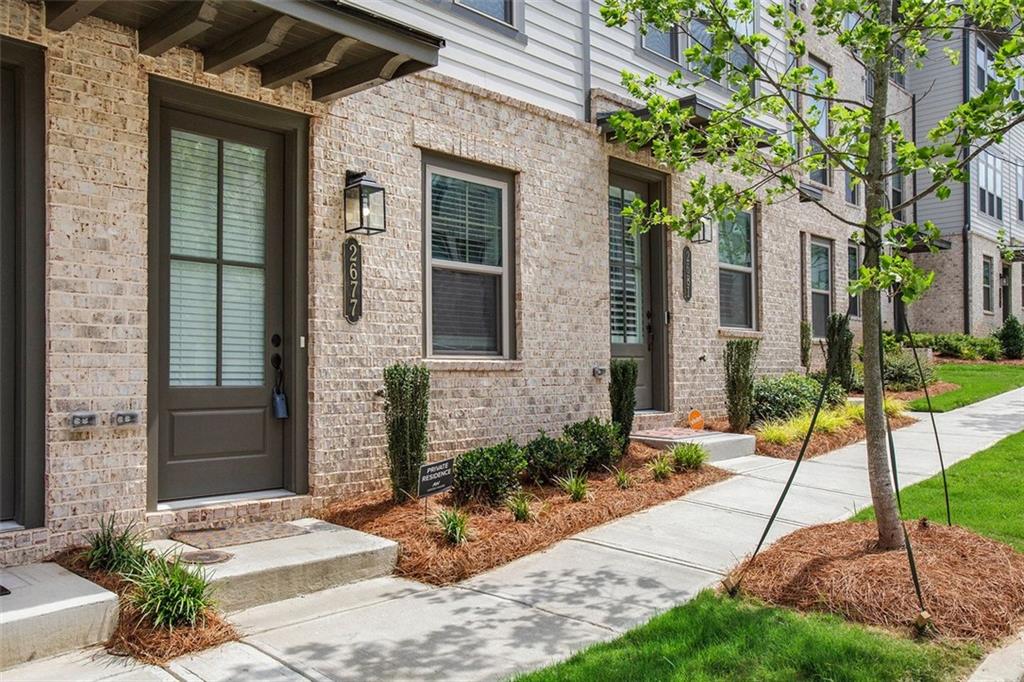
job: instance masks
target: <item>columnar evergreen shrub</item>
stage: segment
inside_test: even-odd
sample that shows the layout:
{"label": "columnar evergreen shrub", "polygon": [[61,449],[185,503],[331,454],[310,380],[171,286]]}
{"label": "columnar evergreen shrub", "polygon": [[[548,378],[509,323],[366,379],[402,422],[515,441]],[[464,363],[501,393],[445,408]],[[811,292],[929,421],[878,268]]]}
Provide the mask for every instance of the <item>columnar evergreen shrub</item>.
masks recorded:
{"label": "columnar evergreen shrub", "polygon": [[826,338],[826,366],[832,368],[832,376],[847,392],[851,390],[854,382],[852,353],[853,349],[854,334],[850,331],[848,318],[843,314],[834,313],[828,317],[828,326]]}
{"label": "columnar evergreen shrub", "polygon": [[541,432],[538,437],[528,443],[524,449],[527,476],[538,484],[551,483],[555,478],[586,469],[586,455],[574,442],[565,437],[553,438]]}
{"label": "columnar evergreen shrub", "polygon": [[573,443],[582,455],[587,471],[599,471],[611,466],[618,462],[622,458],[624,445],[618,425],[610,421],[602,421],[594,416],[585,420],[567,425],[563,431],[564,437]]}
{"label": "columnar evergreen shrub", "polygon": [[809,371],[811,363],[812,333],[811,324],[805,320],[800,322],[800,342],[801,364],[805,369],[805,371]]}
{"label": "columnar evergreen shrub", "polygon": [[385,419],[388,444],[388,455],[389,471],[394,499],[399,500],[405,495],[416,496],[419,466],[425,462],[427,449],[427,426],[429,411],[429,370],[422,366],[398,363],[384,369],[385,396]]}
{"label": "columnar evergreen shrub", "polygon": [[750,423],[753,401],[754,368],[759,344],[757,340],[749,339],[737,339],[727,342],[723,355],[725,371],[726,393],[727,407],[730,429],[735,432],[744,432]]}
{"label": "columnar evergreen shrub", "polygon": [[508,496],[519,488],[519,477],[526,467],[526,460],[522,450],[513,440],[509,439],[501,443],[468,451],[457,458],[454,467],[453,495],[458,503],[476,501],[494,504],[503,502]]}
{"label": "columnar evergreen shrub", "polygon": [[1020,359],[1024,358],[1024,327],[1015,316],[1010,315],[997,333],[996,336],[1001,343],[1003,354],[1007,359]]}
{"label": "columnar evergreen shrub", "polygon": [[611,406],[612,421],[618,425],[624,446],[628,443],[632,428],[636,401],[635,394],[638,370],[638,366],[636,360],[632,358],[616,358],[611,361],[609,391]]}

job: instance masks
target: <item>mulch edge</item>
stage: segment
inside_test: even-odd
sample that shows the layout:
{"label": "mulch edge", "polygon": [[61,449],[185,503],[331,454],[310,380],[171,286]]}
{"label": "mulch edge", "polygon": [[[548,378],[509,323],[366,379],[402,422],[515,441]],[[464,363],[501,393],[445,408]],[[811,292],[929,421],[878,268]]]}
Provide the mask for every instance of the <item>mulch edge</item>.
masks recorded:
{"label": "mulch edge", "polygon": [[73,547],[60,552],[49,559],[64,568],[116,594],[119,608],[117,625],[114,632],[104,646],[110,655],[131,657],[143,663],[162,666],[172,659],[184,655],[196,653],[241,638],[233,625],[215,610],[209,610],[203,617],[200,625],[193,627],[161,628],[154,626],[131,605],[128,596],[132,588],[131,583],[121,576],[113,573],[88,568],[83,560],[84,547]]}

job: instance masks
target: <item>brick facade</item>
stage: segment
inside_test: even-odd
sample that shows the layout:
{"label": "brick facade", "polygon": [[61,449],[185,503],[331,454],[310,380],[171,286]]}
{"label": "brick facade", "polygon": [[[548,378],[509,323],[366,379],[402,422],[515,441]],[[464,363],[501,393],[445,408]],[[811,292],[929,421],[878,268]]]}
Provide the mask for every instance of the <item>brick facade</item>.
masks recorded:
{"label": "brick facade", "polygon": [[[139,56],[133,30],[90,17],[60,34],[44,29],[40,5],[14,0],[0,4],[0,34],[46,46],[47,148],[47,223],[46,528],[0,533],[0,565],[33,561],[82,540],[106,514],[141,523],[160,535],[174,528],[301,516],[333,499],[380,488],[385,478],[382,369],[395,361],[420,361],[423,356],[422,153],[440,153],[515,172],[515,328],[517,356],[514,360],[426,360],[432,371],[430,447],[433,458],[512,436],[520,441],[589,415],[608,415],[607,377],[594,377],[593,369],[610,363],[607,189],[610,156],[653,168],[651,159],[606,142],[596,126],[430,72],[380,86],[327,105],[311,102],[307,84],[264,90],[257,70],[240,66],[218,77],[203,72],[200,53],[178,47],[157,58]],[[311,117],[309,192],[309,494],[282,499],[231,503],[180,511],[147,511],[148,271],[148,82],[154,75],[304,113]],[[696,407],[712,415],[723,413],[722,350],[729,337],[752,336],[761,340],[759,371],[772,374],[799,368],[799,320],[809,316],[809,299],[801,293],[801,247],[811,235],[834,242],[833,309],[846,310],[846,245],[852,229],[795,199],[757,209],[759,330],[745,333],[721,330],[718,323],[717,244],[693,245],[693,297],[682,299],[681,238],[671,237],[667,247],[670,410],[679,416]],[[364,250],[364,317],[353,326],[342,315],[341,245],[345,238],[341,205],[346,168],[370,171],[388,190],[388,231],[360,239]],[[70,431],[67,416],[74,410],[96,411],[103,420],[121,408],[142,411],[141,424],[118,429],[108,423],[84,433]],[[844,202],[838,173],[824,199],[830,207],[857,216]],[[668,183],[670,201],[684,196],[688,178],[677,174]]]}

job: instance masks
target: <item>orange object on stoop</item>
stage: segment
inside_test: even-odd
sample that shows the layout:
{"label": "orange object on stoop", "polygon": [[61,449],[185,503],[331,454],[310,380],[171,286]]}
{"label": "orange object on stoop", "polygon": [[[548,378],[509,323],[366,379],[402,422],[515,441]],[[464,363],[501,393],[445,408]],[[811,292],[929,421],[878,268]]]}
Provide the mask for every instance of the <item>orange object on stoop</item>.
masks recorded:
{"label": "orange object on stoop", "polygon": [[698,410],[694,409],[688,414],[688,424],[691,429],[699,431],[704,429],[705,423],[702,413]]}

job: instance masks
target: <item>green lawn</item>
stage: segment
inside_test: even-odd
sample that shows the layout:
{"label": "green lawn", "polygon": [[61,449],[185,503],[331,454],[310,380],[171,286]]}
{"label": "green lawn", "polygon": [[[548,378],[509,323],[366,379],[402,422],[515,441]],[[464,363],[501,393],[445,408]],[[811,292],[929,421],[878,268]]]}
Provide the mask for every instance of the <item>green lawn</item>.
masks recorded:
{"label": "green lawn", "polygon": [[557,665],[519,678],[527,681],[658,680],[843,680],[856,681],[957,679],[976,662],[981,650],[976,647],[952,647],[920,643],[849,624],[836,617],[817,614],[803,615],[787,609],[768,607],[748,601],[729,599],[705,590],[689,603],[675,608],[609,643],[596,645]]}
{"label": "green lawn", "polygon": [[[1024,431],[1003,439],[991,447],[947,469],[952,519],[954,523],[1012,546],[1019,551],[1024,551],[1024,479]],[[905,488],[901,493],[905,516],[909,518],[927,517],[935,522],[944,523],[946,517],[941,474]],[[873,510],[869,507],[858,514],[854,520],[873,519]]]}
{"label": "green lawn", "polygon": [[[936,412],[944,412],[973,403],[1024,385],[1024,365],[992,364],[944,364],[936,366],[936,373],[939,380],[960,385],[958,389],[932,397],[932,409]],[[909,409],[919,411],[927,411],[926,399],[922,398],[909,402]]]}

